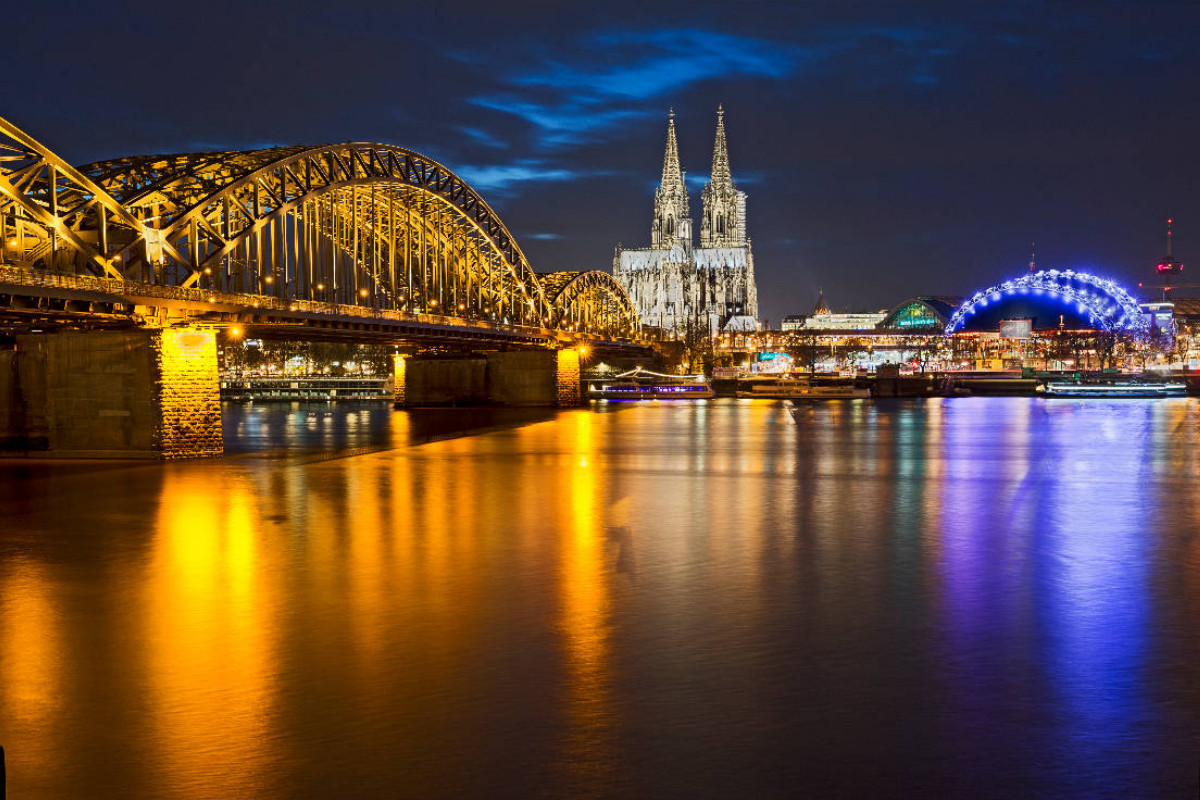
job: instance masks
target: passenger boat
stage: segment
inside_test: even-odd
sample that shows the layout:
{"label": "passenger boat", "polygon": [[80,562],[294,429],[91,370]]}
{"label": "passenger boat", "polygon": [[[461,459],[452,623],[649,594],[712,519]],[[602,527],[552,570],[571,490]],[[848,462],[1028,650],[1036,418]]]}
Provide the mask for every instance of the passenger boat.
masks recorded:
{"label": "passenger boat", "polygon": [[640,368],[615,376],[614,382],[602,384],[589,384],[588,396],[595,399],[614,400],[645,400],[649,399],[682,400],[707,399],[714,397],[714,392],[711,386],[702,375],[692,376],[671,376],[652,372]]}
{"label": "passenger boat", "polygon": [[744,389],[739,389],[736,395],[740,398],[806,400],[859,399],[869,397],[869,390],[857,388],[851,383],[841,383],[822,385],[815,385],[804,379],[789,379],[785,378],[772,382],[757,382]]}
{"label": "passenger boat", "polygon": [[1075,382],[1049,382],[1039,389],[1040,393],[1047,397],[1064,398],[1100,398],[1104,399],[1123,398],[1143,398],[1182,397],[1187,395],[1187,385],[1182,383],[1159,383],[1128,381],[1087,383]]}

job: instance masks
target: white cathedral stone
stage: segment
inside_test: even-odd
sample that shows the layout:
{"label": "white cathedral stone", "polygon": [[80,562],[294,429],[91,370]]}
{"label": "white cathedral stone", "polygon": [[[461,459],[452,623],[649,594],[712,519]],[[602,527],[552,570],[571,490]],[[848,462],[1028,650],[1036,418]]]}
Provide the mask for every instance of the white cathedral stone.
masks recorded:
{"label": "white cathedral stone", "polygon": [[729,165],[722,109],[718,109],[718,122],[710,180],[702,192],[703,207],[699,247],[692,246],[692,225],[684,172],[680,166],[673,111],[670,115],[661,184],[655,193],[655,211],[651,229],[651,247],[638,249],[617,248],[613,266],[614,274],[640,311],[642,325],[658,326],[675,335],[691,325],[702,325],[714,333],[724,330],[754,330],[758,312],[752,246],[746,231],[746,195],[734,186]]}

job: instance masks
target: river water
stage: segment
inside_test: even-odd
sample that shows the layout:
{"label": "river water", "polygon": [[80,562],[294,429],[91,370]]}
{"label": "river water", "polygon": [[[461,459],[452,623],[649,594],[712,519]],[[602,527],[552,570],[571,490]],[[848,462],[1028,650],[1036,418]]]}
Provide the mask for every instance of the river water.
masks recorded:
{"label": "river water", "polygon": [[772,401],[610,404],[562,412],[394,412],[385,406],[227,406],[227,457],[182,463],[0,461],[0,727],[12,798],[771,797],[1155,798],[1196,796],[1200,725],[1200,402],[957,398],[891,402],[835,401],[799,408]]}

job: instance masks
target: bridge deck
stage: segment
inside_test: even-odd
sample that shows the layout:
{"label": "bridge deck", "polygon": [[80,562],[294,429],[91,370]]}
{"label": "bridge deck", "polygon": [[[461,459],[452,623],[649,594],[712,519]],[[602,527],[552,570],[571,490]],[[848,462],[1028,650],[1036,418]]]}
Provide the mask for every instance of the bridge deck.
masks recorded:
{"label": "bridge deck", "polygon": [[143,324],[147,318],[168,314],[195,324],[239,325],[250,335],[328,338],[445,344],[532,347],[569,346],[588,342],[605,347],[641,347],[632,343],[610,341],[538,327],[507,325],[490,321],[302,300],[289,300],[261,295],[234,294],[86,276],[71,276],[0,265],[0,326],[27,327],[32,324],[50,326],[79,324],[94,328]]}

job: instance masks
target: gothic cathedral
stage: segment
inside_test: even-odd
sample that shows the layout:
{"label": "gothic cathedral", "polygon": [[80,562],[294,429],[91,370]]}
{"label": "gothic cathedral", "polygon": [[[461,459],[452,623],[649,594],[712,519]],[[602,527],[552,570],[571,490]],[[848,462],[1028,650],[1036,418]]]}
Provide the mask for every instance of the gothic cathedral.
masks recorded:
{"label": "gothic cathedral", "polygon": [[699,247],[694,247],[687,189],[679,158],[673,110],[670,114],[661,183],[655,194],[655,207],[650,248],[630,249],[617,248],[613,265],[614,274],[640,311],[642,325],[657,326],[675,336],[692,326],[700,326],[710,332],[756,329],[757,323],[757,299],[751,243],[746,231],[746,194],[738,190],[732,180],[727,149],[723,109],[719,107],[711,174],[703,192]]}

